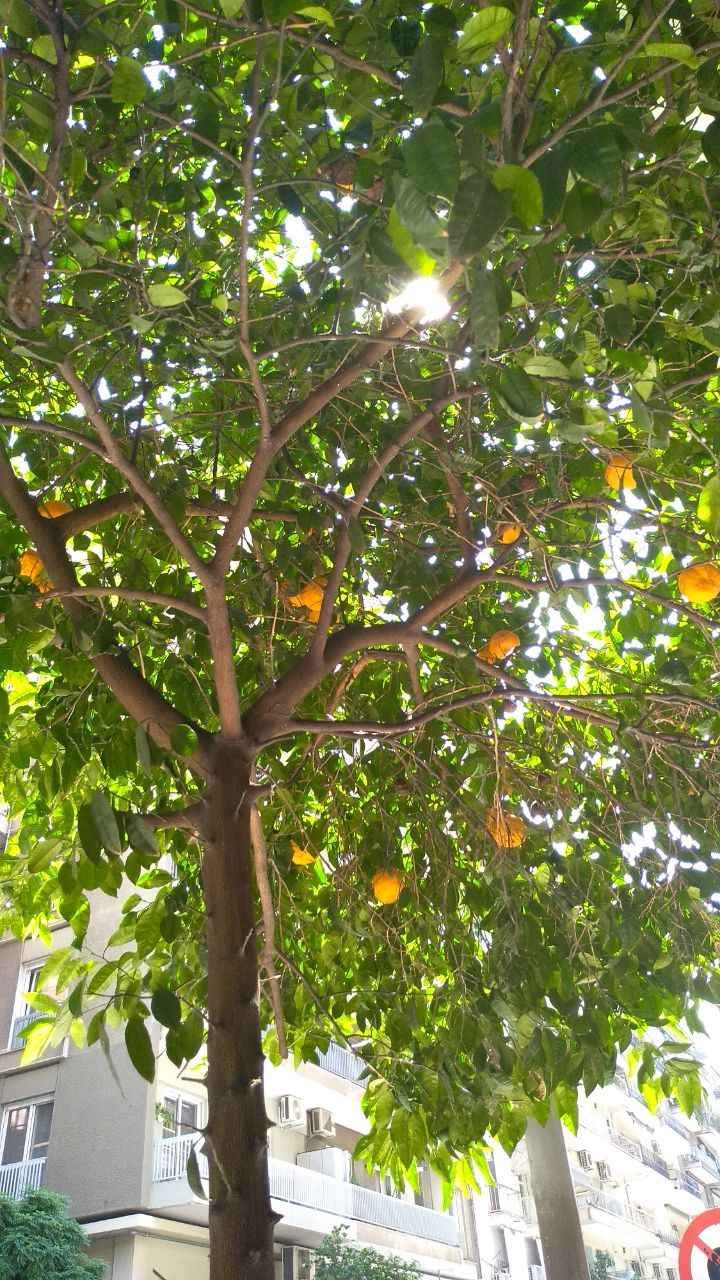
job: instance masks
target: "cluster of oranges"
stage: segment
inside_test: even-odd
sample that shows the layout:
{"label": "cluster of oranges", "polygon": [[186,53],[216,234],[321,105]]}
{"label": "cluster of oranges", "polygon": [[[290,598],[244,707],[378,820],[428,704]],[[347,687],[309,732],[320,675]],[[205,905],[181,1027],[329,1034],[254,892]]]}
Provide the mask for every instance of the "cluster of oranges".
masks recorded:
{"label": "cluster of oranges", "polygon": [[[53,590],[53,585],[46,576],[43,563],[37,552],[32,549],[23,553],[18,562],[18,576],[27,578],[41,594]],[[45,518],[52,519],[58,518],[69,513],[71,509],[67,504],[59,500],[51,500],[37,508],[39,514]]]}

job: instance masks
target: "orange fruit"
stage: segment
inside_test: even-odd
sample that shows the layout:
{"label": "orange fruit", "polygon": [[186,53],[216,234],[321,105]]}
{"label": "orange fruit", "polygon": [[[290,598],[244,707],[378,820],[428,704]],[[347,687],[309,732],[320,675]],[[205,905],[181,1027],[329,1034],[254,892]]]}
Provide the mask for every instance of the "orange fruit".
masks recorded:
{"label": "orange fruit", "polygon": [[46,518],[57,518],[71,512],[71,507],[59,500],[51,500],[38,507],[38,511],[40,515]]}
{"label": "orange fruit", "polygon": [[380,870],[373,876],[373,890],[375,898],[379,903],[387,905],[396,902],[403,887],[403,878],[397,870]]}
{"label": "orange fruit", "polygon": [[716,597],[720,592],[720,569],[714,563],[702,563],[689,566],[681,571],[678,576],[678,587],[683,597],[691,603],[707,603]]}
{"label": "orange fruit", "polygon": [[40,578],[35,583],[36,589],[41,593],[45,593],[53,590],[53,584],[48,578]]}
{"label": "orange fruit", "polygon": [[303,866],[311,865],[316,860],[315,856],[308,850],[299,846],[296,842],[291,840],[290,842],[292,853],[292,864]]}
{"label": "orange fruit", "polygon": [[31,582],[36,583],[38,579],[43,572],[44,568],[41,558],[34,549],[23,553],[18,562],[18,572],[19,576],[28,578]]}
{"label": "orange fruit", "polygon": [[634,489],[637,483],[632,470],[631,459],[625,454],[618,453],[611,455],[609,463],[605,468],[605,478],[608,485],[615,490],[624,489]]}
{"label": "orange fruit", "polygon": [[500,630],[492,635],[489,640],[477,653],[477,657],[491,664],[501,660],[507,656],[520,646],[520,640],[516,633],[510,630]]}
{"label": "orange fruit", "polygon": [[485,823],[486,830],[497,845],[503,848],[512,848],[520,846],[524,839],[524,824],[522,819],[514,815],[505,812],[500,808],[496,806],[488,811]]}
{"label": "orange fruit", "polygon": [[504,545],[510,545],[519,539],[523,532],[523,527],[520,523],[514,522],[507,522],[496,525],[496,534],[498,541]]}
{"label": "orange fruit", "polygon": [[288,603],[295,608],[305,608],[308,621],[314,623],[318,622],[324,594],[326,579],[317,579],[309,582],[302,587],[295,596],[288,597]]}

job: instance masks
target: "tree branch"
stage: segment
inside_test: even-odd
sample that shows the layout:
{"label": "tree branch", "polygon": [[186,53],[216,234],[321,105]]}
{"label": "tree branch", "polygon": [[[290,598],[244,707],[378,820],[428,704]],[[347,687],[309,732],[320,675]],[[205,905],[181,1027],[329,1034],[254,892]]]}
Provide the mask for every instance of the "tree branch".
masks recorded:
{"label": "tree branch", "polygon": [[117,586],[94,586],[81,584],[74,588],[64,589],[54,588],[44,593],[44,599],[94,597],[101,598],[114,597],[156,605],[164,609],[173,609],[196,618],[207,624],[207,617],[205,608],[179,597],[174,597],[148,591]]}
{"label": "tree branch", "polygon": [[250,820],[251,836],[254,858],[255,873],[261,905],[263,924],[263,946],[261,956],[261,963],[267,974],[278,1040],[278,1049],[282,1059],[287,1059],[288,1053],[279,977],[276,962],[278,953],[275,943],[275,913],[268,871],[267,851],[261,818],[256,805],[252,806]]}
{"label": "tree branch", "polygon": [[[104,680],[128,715],[147,730],[159,745],[171,751],[170,733],[175,726],[189,724],[198,736],[198,744],[192,757],[182,757],[197,772],[205,774],[211,763],[211,735],[177,711],[159,692],[142,677],[124,652],[87,655],[88,661]],[[93,615],[85,604],[72,596],[79,585],[54,521],[43,518],[37,510],[35,502],[14,472],[4,448],[0,447],[0,492],[21,524],[30,535],[44,565],[56,587],[68,593],[61,603],[76,632],[82,629],[82,623],[93,621]]]}

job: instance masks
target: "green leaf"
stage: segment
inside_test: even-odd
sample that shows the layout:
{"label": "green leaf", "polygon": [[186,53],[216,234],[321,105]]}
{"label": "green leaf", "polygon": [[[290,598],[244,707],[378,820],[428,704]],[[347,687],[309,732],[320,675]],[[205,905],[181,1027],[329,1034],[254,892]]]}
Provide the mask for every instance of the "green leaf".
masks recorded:
{"label": "green leaf", "polygon": [[643,51],[646,56],[653,58],[668,59],[682,63],[692,68],[700,66],[701,60],[690,45],[679,42],[657,42],[645,45]]}
{"label": "green leaf", "polygon": [[720,533],[720,476],[716,475],[711,478],[704,486],[698,499],[697,514],[698,521],[707,528],[711,535],[716,536]]}
{"label": "green leaf", "polygon": [[571,235],[578,236],[583,236],[600,216],[604,210],[605,206],[602,199],[595,190],[586,183],[576,182],[566,199],[564,207],[564,217],[566,226]]}
{"label": "green leaf", "polygon": [[54,861],[59,858],[66,849],[65,842],[57,838],[44,838],[37,842],[28,857],[28,871],[32,874],[45,869]]}
{"label": "green leaf", "polygon": [[633,420],[640,430],[651,432],[653,424],[653,414],[651,409],[637,391],[634,386],[630,392],[630,398]]}
{"label": "green leaf", "polygon": [[141,816],[135,813],[127,813],[125,817],[125,823],[128,839],[131,847],[139,853],[157,855],[159,851],[156,838],[153,830]]}
{"label": "green leaf", "polygon": [[409,179],[396,175],[395,183],[396,197],[395,206],[398,217],[412,235],[413,241],[429,252],[437,256],[443,252],[444,225],[430,210],[425,197]]}
{"label": "green leaf", "polygon": [[193,1146],[190,1151],[187,1162],[186,1171],[187,1180],[191,1190],[195,1196],[203,1200],[208,1199],[201,1177],[195,1146]]}
{"label": "green leaf", "polygon": [[170,284],[153,284],[148,287],[147,292],[150,303],[157,308],[164,309],[175,307],[188,301],[187,296],[180,288]]}
{"label": "green leaf", "polygon": [[102,846],[98,836],[91,805],[87,803],[82,805],[78,812],[77,823],[78,836],[84,852],[91,862],[97,863],[101,860],[102,852]]}
{"label": "green leaf", "polygon": [[476,14],[465,24],[457,44],[457,56],[466,65],[477,59],[480,52],[504,37],[511,28],[513,21],[513,12],[506,7],[490,5]]}
{"label": "green leaf", "polygon": [[138,105],[144,101],[149,85],[140,65],[134,58],[127,56],[120,56],[117,61],[114,68],[111,84],[111,98],[113,102],[125,105]]}
{"label": "green leaf", "polygon": [[481,268],[474,274],[470,302],[470,312],[474,339],[480,347],[490,350],[497,348],[500,339],[499,312],[498,301],[492,272]]}
{"label": "green leaf", "polygon": [[613,342],[624,343],[630,342],[635,330],[635,320],[628,307],[623,304],[615,304],[606,308],[603,314],[603,323],[609,337]]}
{"label": "green leaf", "polygon": [[173,727],[170,736],[171,747],[177,754],[184,757],[191,757],[197,748],[198,739],[197,734],[191,726],[184,724],[178,724]]}
{"label": "green leaf", "polygon": [[181,1020],[181,1006],[180,1001],[176,994],[167,988],[162,987],[155,990],[151,999],[151,1006],[152,1014],[159,1023],[167,1028],[179,1027]]}
{"label": "green leaf", "polygon": [[114,811],[105,794],[100,791],[96,791],[90,803],[90,810],[96,834],[103,848],[109,852],[120,853],[123,847]]}
{"label": "green leaf", "polygon": [[197,1055],[202,1046],[204,1038],[204,1026],[202,1016],[193,1010],[187,1016],[180,1029],[180,1034],[184,1057],[190,1062]]}
{"label": "green leaf", "polygon": [[565,365],[559,360],[550,356],[539,355],[531,357],[523,363],[523,368],[526,374],[543,379],[561,379],[567,381],[570,375]]}
{"label": "green leaf", "polygon": [[412,58],[407,79],[403,82],[402,91],[404,96],[413,108],[420,114],[425,114],[429,109],[437,93],[443,78],[444,62],[443,46],[435,36],[428,36],[417,48]]}
{"label": "green leaf", "polygon": [[431,275],[436,267],[436,260],[416,245],[410,232],[400,219],[397,209],[393,205],[388,218],[388,233],[391,244],[398,255],[408,268],[419,275]]}
{"label": "green leaf", "polygon": [[32,47],[33,54],[49,64],[54,66],[57,62],[57,56],[54,41],[50,34],[39,35],[33,42]]}
{"label": "green leaf", "polygon": [[136,750],[138,761],[143,771],[147,777],[152,777],[152,761],[148,737],[142,726],[138,724],[135,731],[135,738]]}
{"label": "green leaf", "polygon": [[520,422],[535,422],[542,416],[543,406],[539,392],[529,376],[520,368],[512,368],[503,372],[501,376],[492,381],[492,392],[502,407],[511,417]]}
{"label": "green leaf", "polygon": [[531,170],[515,165],[507,164],[493,171],[491,176],[493,184],[499,191],[512,191],[512,211],[528,228],[537,225],[543,218],[543,199],[541,186],[537,177]]}
{"label": "green leaf", "polygon": [[708,126],[701,136],[703,152],[707,161],[716,166],[720,166],[720,117],[715,117]]}
{"label": "green leaf", "polygon": [[460,161],[454,134],[437,120],[429,120],[410,135],[403,145],[403,153],[408,174],[414,185],[427,194],[436,194],[452,199],[457,189],[460,172]]}
{"label": "green leaf", "polygon": [[141,1077],[150,1083],[154,1082],[156,1064],[152,1041],[145,1022],[141,1017],[134,1015],[126,1023],[124,1035],[126,1048],[131,1061],[136,1070]]}
{"label": "green leaf", "polygon": [[227,18],[232,19],[236,17],[244,9],[244,0],[220,0],[220,7],[223,13]]}
{"label": "green leaf", "polygon": [[533,165],[531,170],[538,178],[542,193],[545,218],[555,220],[562,211],[566,196],[569,171],[569,161],[566,147],[555,147],[544,153]]}
{"label": "green leaf", "polygon": [[311,5],[295,10],[298,14],[311,18],[328,26],[334,29],[335,23],[331,13],[326,8],[316,5]]}
{"label": "green leaf", "polygon": [[460,259],[467,259],[484,249],[503,224],[507,216],[508,200],[484,175],[476,174],[461,182],[448,225],[449,244],[452,255]]}

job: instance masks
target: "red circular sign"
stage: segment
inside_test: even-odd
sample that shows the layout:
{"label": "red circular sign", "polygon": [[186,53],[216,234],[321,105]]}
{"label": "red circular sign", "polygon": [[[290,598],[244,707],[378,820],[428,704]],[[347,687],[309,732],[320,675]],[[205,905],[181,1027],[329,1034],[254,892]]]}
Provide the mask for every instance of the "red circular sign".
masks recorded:
{"label": "red circular sign", "polygon": [[[679,1258],[679,1270],[680,1280],[695,1280],[707,1276],[711,1280],[720,1280],[720,1208],[705,1211],[690,1223],[681,1240]],[[702,1235],[707,1231],[711,1239],[703,1239]],[[710,1228],[716,1228],[710,1233]]]}

